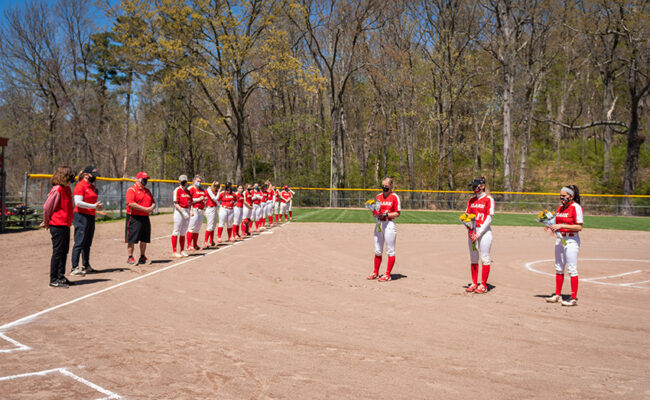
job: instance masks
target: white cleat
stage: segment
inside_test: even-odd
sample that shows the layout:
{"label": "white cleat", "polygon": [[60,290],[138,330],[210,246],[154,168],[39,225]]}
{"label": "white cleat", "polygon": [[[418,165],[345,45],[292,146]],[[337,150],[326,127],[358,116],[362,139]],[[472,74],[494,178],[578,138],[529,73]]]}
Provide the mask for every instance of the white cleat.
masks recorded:
{"label": "white cleat", "polygon": [[183,257],[189,257],[189,253],[188,253],[184,250],[180,253],[182,256]]}
{"label": "white cleat", "polygon": [[561,302],[562,306],[577,306],[577,299],[575,299],[571,298],[571,299],[564,301]]}
{"label": "white cleat", "polygon": [[545,298],[545,301],[549,303],[554,303],[558,302],[562,300],[562,298],[560,295],[554,294],[552,296]]}
{"label": "white cleat", "polygon": [[176,253],[173,253],[174,257],[178,258],[182,258],[184,256],[180,253],[178,252],[174,252]]}

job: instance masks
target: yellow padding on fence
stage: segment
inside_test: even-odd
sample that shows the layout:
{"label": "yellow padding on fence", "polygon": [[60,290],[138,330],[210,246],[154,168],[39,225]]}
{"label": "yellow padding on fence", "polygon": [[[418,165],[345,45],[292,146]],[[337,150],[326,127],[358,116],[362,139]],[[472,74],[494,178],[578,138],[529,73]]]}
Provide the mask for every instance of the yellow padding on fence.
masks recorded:
{"label": "yellow padding on fence", "polygon": [[[327,191],[331,190],[342,191],[363,191],[378,192],[380,189],[356,188],[321,188],[299,187],[292,187],[292,189],[299,190],[316,190]],[[612,194],[580,194],[581,197],[594,197],[633,198],[650,198],[650,195],[634,195]],[[457,191],[435,190],[418,190],[396,189],[395,192],[429,193],[444,193],[471,194],[474,192],[468,191]],[[559,192],[555,193],[535,192],[520,192],[498,191],[491,191],[492,194],[532,195],[547,196],[559,196]],[[117,178],[97,177],[97,180],[104,181],[114,181],[135,182],[135,179],[125,178]],[[53,176],[50,174],[28,174],[28,178],[43,179],[49,179]],[[154,179],[149,179],[148,182],[175,183],[179,182],[176,180]],[[201,183],[205,186],[210,186],[212,183]]]}

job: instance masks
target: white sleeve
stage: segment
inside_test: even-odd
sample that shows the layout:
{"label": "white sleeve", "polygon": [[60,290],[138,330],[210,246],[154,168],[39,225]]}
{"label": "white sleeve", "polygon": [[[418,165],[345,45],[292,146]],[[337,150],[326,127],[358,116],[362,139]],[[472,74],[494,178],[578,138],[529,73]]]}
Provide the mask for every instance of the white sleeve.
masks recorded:
{"label": "white sleeve", "polygon": [[395,196],[397,200],[397,211],[401,213],[401,201],[398,195],[394,193]]}
{"label": "white sleeve", "polygon": [[[490,196],[489,197],[490,201],[490,205],[489,216],[491,216],[495,214],[495,203],[494,199]],[[486,220],[487,222],[487,219]]]}
{"label": "white sleeve", "polygon": [[96,204],[94,204],[88,203],[83,201],[83,196],[81,195],[75,195],[74,197],[74,201],[76,206],[88,209],[96,209]]}
{"label": "white sleeve", "polygon": [[574,206],[576,213],[576,223],[579,224],[583,224],[583,210],[582,208],[579,204],[575,203],[574,202]]}
{"label": "white sleeve", "polygon": [[489,227],[491,223],[492,217],[492,215],[487,215],[482,225],[478,228],[476,232],[479,236],[483,234]]}
{"label": "white sleeve", "polygon": [[213,193],[212,188],[208,188],[207,192],[211,199],[215,202],[217,202],[217,196]]}

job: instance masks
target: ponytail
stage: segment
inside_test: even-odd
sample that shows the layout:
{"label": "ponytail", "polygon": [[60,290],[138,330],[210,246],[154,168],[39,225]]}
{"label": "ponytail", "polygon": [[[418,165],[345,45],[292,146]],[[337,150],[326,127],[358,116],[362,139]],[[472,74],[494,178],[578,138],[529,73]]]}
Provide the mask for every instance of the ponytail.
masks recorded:
{"label": "ponytail", "polygon": [[574,193],[573,200],[575,203],[580,204],[581,202],[578,187],[575,185],[568,185],[567,187],[571,189]]}
{"label": "ponytail", "polygon": [[485,194],[490,195],[490,190],[487,182],[487,178],[485,176],[481,176],[476,179],[482,180],[484,184],[484,193],[487,193]]}

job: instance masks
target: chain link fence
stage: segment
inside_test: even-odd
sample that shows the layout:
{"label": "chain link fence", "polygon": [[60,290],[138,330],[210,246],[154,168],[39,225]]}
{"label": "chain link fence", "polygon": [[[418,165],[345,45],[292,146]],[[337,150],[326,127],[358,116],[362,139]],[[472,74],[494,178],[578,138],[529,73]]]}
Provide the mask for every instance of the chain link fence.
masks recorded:
{"label": "chain link fence", "polygon": [[[471,192],[459,191],[396,190],[404,209],[433,210],[464,210]],[[42,213],[42,208],[51,187],[50,180],[51,175],[39,174],[25,174],[24,192],[13,196],[22,200],[19,206],[24,208],[15,215],[19,218],[16,224],[24,228],[40,223],[39,217]],[[559,203],[559,193],[514,193],[492,192],[496,205],[496,212],[525,212],[538,213],[542,208],[555,209]],[[99,178],[95,183],[99,193],[99,198],[104,204],[104,210],[111,217],[123,217],[125,213],[125,192],[134,183],[134,179]],[[586,213],[594,215],[621,215],[623,208],[622,200],[627,196],[615,195],[582,194],[582,205]],[[316,188],[294,187],[293,207],[330,207],[330,188]],[[177,185],[176,181],[168,180],[150,179],[148,187],[156,200],[157,208],[154,213],[171,211],[173,206],[172,193]],[[375,189],[338,189],[338,202],[340,208],[363,208],[366,200],[374,198],[379,191]],[[650,196],[628,196],[632,206],[632,214],[638,216],[650,216]]]}

